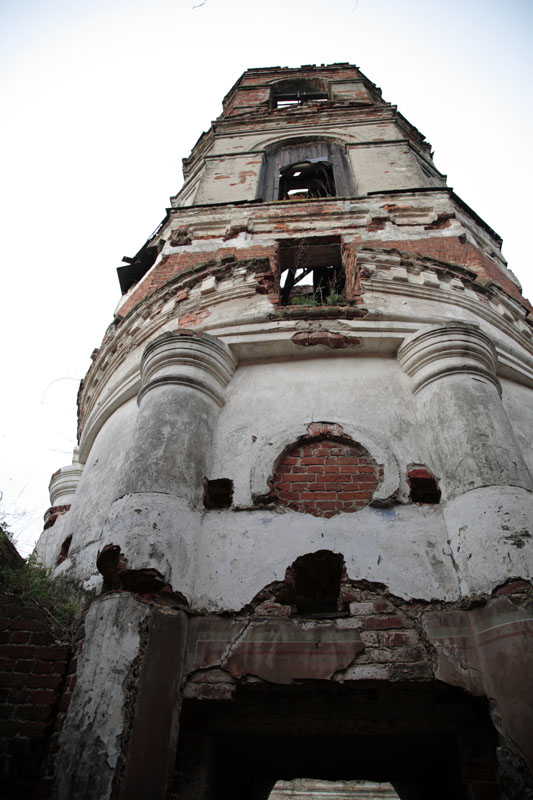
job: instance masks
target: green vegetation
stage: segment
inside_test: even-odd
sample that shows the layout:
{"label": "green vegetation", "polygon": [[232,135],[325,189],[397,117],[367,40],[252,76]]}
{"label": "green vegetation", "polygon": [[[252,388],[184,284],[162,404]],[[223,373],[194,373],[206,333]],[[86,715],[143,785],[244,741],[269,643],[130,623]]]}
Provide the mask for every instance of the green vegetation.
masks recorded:
{"label": "green vegetation", "polygon": [[0,520],[0,592],[14,595],[33,601],[47,610],[54,620],[69,632],[73,634],[79,611],[78,604],[72,601],[72,593],[65,579],[61,577],[52,580],[49,570],[39,563],[32,554],[26,561],[17,553],[13,541],[13,535],[4,521]]}
{"label": "green vegetation", "polygon": [[301,306],[314,307],[324,305],[334,306],[347,305],[347,302],[345,298],[342,294],[334,293],[330,293],[321,304],[314,295],[297,295],[290,298],[290,305],[297,306]]}
{"label": "green vegetation", "polygon": [[347,304],[346,303],[344,296],[340,294],[331,292],[327,297],[326,302],[327,305],[334,305],[334,306]]}

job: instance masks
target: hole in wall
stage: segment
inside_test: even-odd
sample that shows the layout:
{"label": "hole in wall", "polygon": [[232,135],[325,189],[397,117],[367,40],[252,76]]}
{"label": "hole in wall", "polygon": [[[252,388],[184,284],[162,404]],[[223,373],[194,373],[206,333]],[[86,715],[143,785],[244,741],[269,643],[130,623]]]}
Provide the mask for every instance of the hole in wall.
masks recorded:
{"label": "hole in wall", "polygon": [[408,483],[410,490],[410,499],[413,503],[422,504],[439,504],[441,497],[441,492],[438,485],[438,482],[434,475],[425,467],[417,467],[409,470],[408,475]]}
{"label": "hole in wall", "polygon": [[272,108],[277,108],[281,109],[306,103],[313,102],[325,102],[329,100],[328,83],[322,79],[317,79],[310,78],[306,79],[291,79],[278,82],[271,87],[271,98],[270,103]]}
{"label": "hole in wall", "polygon": [[72,535],[68,535],[70,536],[66,537],[61,546],[59,555],[56,562],[56,567],[60,564],[67,558],[72,540]]}
{"label": "hole in wall", "polygon": [[225,478],[215,479],[210,480],[204,477],[204,495],[203,499],[205,508],[211,510],[230,508],[232,505],[234,489],[233,481]]}
{"label": "hole in wall", "polygon": [[292,601],[298,614],[318,614],[336,612],[338,608],[341,576],[344,562],[342,554],[323,550],[307,554],[296,559],[291,568],[293,579],[294,595]]}

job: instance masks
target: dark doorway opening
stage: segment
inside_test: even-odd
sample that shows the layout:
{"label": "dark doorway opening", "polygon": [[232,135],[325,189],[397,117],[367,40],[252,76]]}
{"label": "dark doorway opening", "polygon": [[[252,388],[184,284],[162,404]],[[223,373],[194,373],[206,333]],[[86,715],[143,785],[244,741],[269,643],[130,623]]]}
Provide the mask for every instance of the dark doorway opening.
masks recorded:
{"label": "dark doorway opening", "polygon": [[183,705],[174,782],[167,800],[267,800],[277,780],[289,781],[304,776],[329,781],[365,779],[369,781],[391,783],[402,800],[470,800],[490,796],[494,800],[501,797],[496,772],[496,734],[489,717],[486,699],[472,697],[461,691],[437,682],[410,684],[364,681],[341,684],[310,681],[288,687],[269,684],[240,685],[232,701],[186,700]]}

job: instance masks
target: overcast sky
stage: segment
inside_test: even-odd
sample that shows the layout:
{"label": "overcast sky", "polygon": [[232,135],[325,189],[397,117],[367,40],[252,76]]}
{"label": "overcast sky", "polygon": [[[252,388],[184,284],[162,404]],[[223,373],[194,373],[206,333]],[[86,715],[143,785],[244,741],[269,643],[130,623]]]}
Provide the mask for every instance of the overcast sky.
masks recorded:
{"label": "overcast sky", "polygon": [[436,166],[447,175],[449,184],[504,240],[503,252],[529,296],[533,297],[530,237],[532,29],[533,3],[529,0],[454,0],[432,3],[422,0],[272,0],[262,3],[236,0],[0,0],[0,32],[2,229],[2,385],[0,395],[0,490],[3,494],[2,510],[26,555],[42,529],[42,515],[49,504],[47,488],[51,473],[70,462],[75,441],[75,401],[79,383],[90,363],[90,353],[98,346],[120,296],[115,270],[124,255],[133,256],[162,219],[169,196],[181,186],[181,160],[220,112],[222,98],[246,68],[347,61],[356,64],[433,144]]}

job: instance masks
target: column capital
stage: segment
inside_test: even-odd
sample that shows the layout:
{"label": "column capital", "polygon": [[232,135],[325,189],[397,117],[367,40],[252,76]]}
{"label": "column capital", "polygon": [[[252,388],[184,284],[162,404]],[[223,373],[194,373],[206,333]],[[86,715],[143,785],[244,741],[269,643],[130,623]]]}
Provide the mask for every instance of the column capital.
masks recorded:
{"label": "column capital", "polygon": [[50,502],[52,507],[70,504],[76,491],[79,482],[83,473],[84,465],[80,463],[78,459],[79,453],[77,446],[74,450],[72,464],[58,469],[51,477],[49,487]]}
{"label": "column capital", "polygon": [[476,326],[467,323],[451,322],[441,326],[423,329],[405,340],[399,348],[397,356],[400,366],[414,381],[414,392],[416,393],[433,382],[446,376],[459,375],[470,376],[495,386],[501,395],[501,386],[496,376],[497,362],[496,350],[490,338]]}
{"label": "column capital", "polygon": [[211,398],[221,407],[224,403],[223,390],[232,377],[237,365],[237,360],[227,345],[215,337],[205,333],[197,333],[190,331],[176,331],[163,334],[148,344],[144,352],[141,363],[141,388],[138,398],[139,404],[148,392],[157,386],[172,385],[182,385],[198,390]]}

